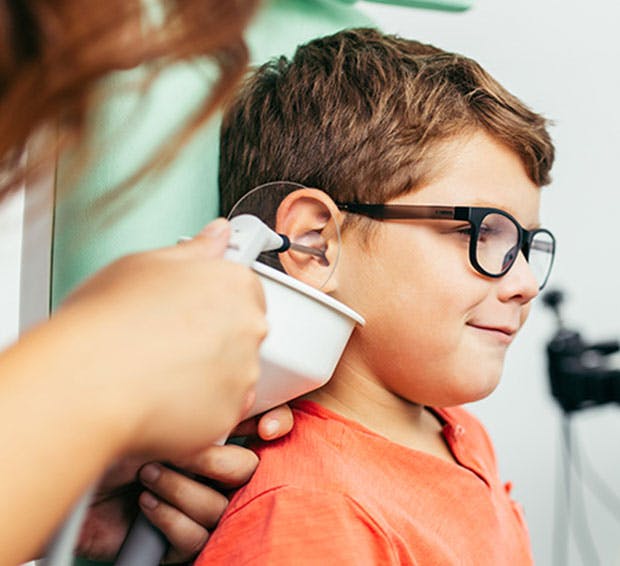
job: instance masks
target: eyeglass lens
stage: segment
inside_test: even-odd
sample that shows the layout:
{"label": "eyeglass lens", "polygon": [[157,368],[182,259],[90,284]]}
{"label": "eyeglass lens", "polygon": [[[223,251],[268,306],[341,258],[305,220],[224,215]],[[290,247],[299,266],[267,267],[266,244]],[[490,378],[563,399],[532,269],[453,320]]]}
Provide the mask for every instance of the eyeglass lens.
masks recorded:
{"label": "eyeglass lens", "polygon": [[[514,262],[519,252],[519,230],[517,226],[509,217],[496,213],[488,213],[481,223],[477,240],[476,253],[476,259],[480,267],[488,273],[494,275],[500,275],[506,272]],[[528,262],[540,287],[544,285],[550,269],[553,257],[554,241],[547,231],[534,232],[530,246]]]}
{"label": "eyeglass lens", "polygon": [[540,231],[535,233],[530,244],[529,259],[529,264],[541,289],[545,284],[550,272],[554,254],[554,241],[552,236],[546,231]]}

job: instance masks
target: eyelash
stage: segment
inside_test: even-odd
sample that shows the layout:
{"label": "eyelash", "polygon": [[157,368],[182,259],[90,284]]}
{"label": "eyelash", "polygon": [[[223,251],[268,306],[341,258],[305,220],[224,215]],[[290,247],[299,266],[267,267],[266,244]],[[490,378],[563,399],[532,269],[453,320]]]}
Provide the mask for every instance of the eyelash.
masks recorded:
{"label": "eyelash", "polygon": [[469,226],[464,226],[457,229],[455,229],[453,233],[463,236],[465,236],[470,237],[472,233],[472,227],[468,225]]}

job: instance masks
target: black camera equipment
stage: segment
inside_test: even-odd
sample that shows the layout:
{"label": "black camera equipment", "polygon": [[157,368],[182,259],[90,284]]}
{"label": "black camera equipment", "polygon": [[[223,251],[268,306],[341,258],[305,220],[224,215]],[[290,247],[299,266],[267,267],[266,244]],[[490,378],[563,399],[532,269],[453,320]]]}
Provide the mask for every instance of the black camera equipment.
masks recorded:
{"label": "black camera equipment", "polygon": [[593,343],[586,343],[578,332],[565,327],[560,312],[560,306],[564,299],[563,293],[558,290],[550,290],[542,296],[543,303],[554,311],[558,325],[558,330],[547,345],[548,369],[552,394],[566,414],[591,406],[620,401],[620,369],[609,369],[609,355],[620,350],[620,344],[616,340]]}

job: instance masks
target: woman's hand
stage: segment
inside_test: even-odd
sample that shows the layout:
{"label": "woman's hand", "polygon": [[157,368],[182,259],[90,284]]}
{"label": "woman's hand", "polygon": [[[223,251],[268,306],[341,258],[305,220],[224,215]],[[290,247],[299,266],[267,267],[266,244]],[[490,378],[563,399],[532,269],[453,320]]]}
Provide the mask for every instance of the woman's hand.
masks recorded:
{"label": "woman's hand", "polygon": [[51,319],[26,333],[14,345],[0,353],[0,444],[4,453],[0,459],[0,499],[8,512],[0,520],[0,563],[23,563],[41,548],[73,504],[104,471],[111,462],[130,455],[141,457],[141,461],[185,458],[227,434],[251,405],[259,370],[259,346],[267,331],[263,291],[257,276],[247,268],[222,259],[230,235],[227,221],[218,219],[190,242],[123,258],[90,278]]}
{"label": "woman's hand", "polygon": [[97,405],[106,402],[130,436],[127,451],[167,459],[189,454],[225,435],[241,417],[252,401],[252,392],[259,373],[259,347],[267,331],[264,299],[259,279],[247,268],[222,259],[229,235],[229,224],[220,218],[192,240],[169,248],[129,256],[114,263],[79,288],[59,311],[56,318],[74,331],[83,330],[79,352],[88,375],[75,376],[92,390],[94,381],[99,390]]}
{"label": "woman's hand", "polygon": [[[166,563],[177,563],[191,560],[200,552],[228,503],[227,492],[244,484],[250,479],[258,463],[256,455],[248,449],[233,445],[208,447],[191,457],[175,463],[175,469],[160,464],[150,463],[145,465],[138,459],[126,459],[110,470],[101,484],[82,531],[78,548],[78,555],[95,560],[112,560],[117,553],[137,512],[139,507],[147,517],[166,537],[171,545],[165,559]],[[272,410],[261,417],[245,421],[235,430],[235,434],[257,435],[266,440],[275,439],[289,432],[293,424],[292,412],[286,405]],[[139,481],[135,481],[139,470]]]}

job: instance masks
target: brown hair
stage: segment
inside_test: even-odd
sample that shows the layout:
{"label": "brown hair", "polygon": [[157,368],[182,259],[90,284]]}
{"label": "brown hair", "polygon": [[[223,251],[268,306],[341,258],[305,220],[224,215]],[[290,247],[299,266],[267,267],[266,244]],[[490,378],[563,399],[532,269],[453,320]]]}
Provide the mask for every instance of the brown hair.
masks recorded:
{"label": "brown hair", "polygon": [[188,125],[135,175],[139,175],[155,163],[169,160],[175,149],[195,131],[224,99],[244,71],[248,56],[242,34],[259,0],[165,0],[149,3],[138,0],[108,0],[92,2],[77,0],[0,0],[0,171],[11,176],[0,185],[0,194],[23,178],[25,172],[18,167],[18,159],[29,137],[41,127],[51,125],[58,129],[61,146],[78,139],[84,127],[86,112],[92,103],[97,82],[112,71],[154,62],[162,64],[208,55],[220,68],[219,81],[202,109]]}
{"label": "brown hair", "polygon": [[265,64],[249,77],[225,116],[222,128],[220,168],[220,191],[222,211],[226,213],[238,199],[253,187],[269,181],[284,180],[322,189],[337,201],[383,202],[416,188],[431,175],[438,144],[452,137],[483,129],[519,154],[531,180],[540,186],[550,183],[549,173],[554,157],[554,149],[546,128],[547,121],[510,94],[473,60],[415,41],[383,34],[373,29],[353,29],[312,41],[298,48],[291,61],[283,57]]}

